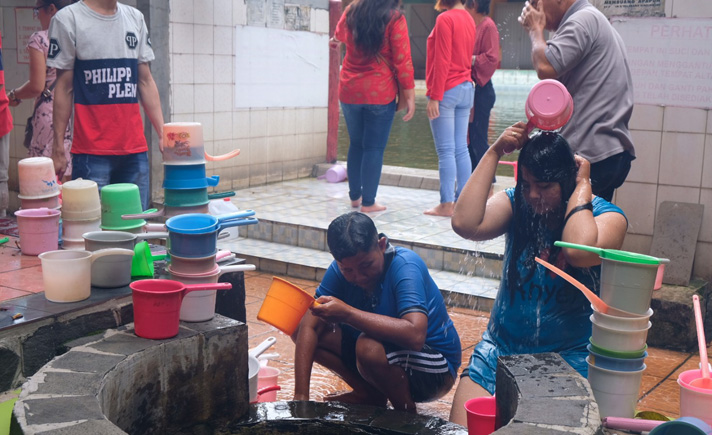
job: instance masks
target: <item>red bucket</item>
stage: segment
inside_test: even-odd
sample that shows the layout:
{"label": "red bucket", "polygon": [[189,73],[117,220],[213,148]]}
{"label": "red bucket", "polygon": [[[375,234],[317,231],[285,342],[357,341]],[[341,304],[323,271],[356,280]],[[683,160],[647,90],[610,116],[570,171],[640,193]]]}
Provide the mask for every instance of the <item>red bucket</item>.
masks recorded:
{"label": "red bucket", "polygon": [[140,337],[151,339],[162,339],[174,337],[178,334],[179,324],[179,317],[182,300],[186,293],[193,291],[210,290],[227,290],[232,288],[232,283],[211,283],[187,285],[177,281],[162,279],[148,279],[132,282],[130,285],[132,292],[135,334]]}

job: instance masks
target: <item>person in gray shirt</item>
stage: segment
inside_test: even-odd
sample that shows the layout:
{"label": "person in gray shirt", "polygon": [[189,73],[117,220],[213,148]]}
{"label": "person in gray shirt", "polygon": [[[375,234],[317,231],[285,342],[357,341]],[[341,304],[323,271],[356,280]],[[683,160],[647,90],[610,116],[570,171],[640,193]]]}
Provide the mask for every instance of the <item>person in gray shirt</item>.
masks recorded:
{"label": "person in gray shirt", "polygon": [[[533,65],[540,79],[556,79],[566,86],[573,99],[574,112],[571,120],[562,128],[561,133],[568,141],[575,152],[591,162],[591,181],[594,194],[610,201],[616,188],[623,184],[629,172],[635,152],[628,125],[633,109],[633,86],[624,43],[605,16],[586,0],[532,0],[525,3],[519,21],[528,32],[532,43],[532,57]],[[554,32],[547,42],[544,37],[544,29]]]}

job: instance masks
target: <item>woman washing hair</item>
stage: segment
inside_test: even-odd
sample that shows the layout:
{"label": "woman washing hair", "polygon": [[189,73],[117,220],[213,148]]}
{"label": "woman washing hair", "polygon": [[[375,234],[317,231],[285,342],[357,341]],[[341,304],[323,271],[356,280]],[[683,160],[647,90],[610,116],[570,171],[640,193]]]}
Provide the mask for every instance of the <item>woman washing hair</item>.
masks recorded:
{"label": "woman washing hair", "polygon": [[[590,163],[579,156],[574,156],[566,140],[559,133],[541,132],[530,139],[525,135],[526,124],[520,122],[506,129],[484,155],[465,187],[455,209],[452,221],[453,231],[468,239],[482,242],[505,234],[504,270],[487,329],[474,350],[468,367],[462,372],[451,410],[450,421],[466,425],[465,401],[471,398],[492,395],[495,391],[495,377],[497,358],[501,355],[553,352],[558,353],[583,376],[587,375],[586,348],[591,333],[591,304],[580,291],[558,276],[537,265],[534,258],[539,257],[565,270],[595,292],[599,292],[600,260],[598,254],[572,249],[560,249],[552,244],[557,240],[605,248],[620,249],[625,236],[627,221],[621,209],[605,200],[591,194]],[[497,165],[504,151],[521,148],[518,163],[518,181],[516,186],[487,198]]]}
{"label": "woman washing hair", "polygon": [[406,20],[400,10],[400,0],[357,0],[348,6],[337,25],[331,44],[346,44],[346,52],[340,73],[339,96],[350,139],[347,161],[349,192],[352,207],[361,207],[362,213],[385,211],[386,207],[375,202],[383,164],[383,156],[396,110],[396,96],[401,88],[402,100],[397,103],[407,109],[403,121],[411,120],[415,110],[414,75]]}

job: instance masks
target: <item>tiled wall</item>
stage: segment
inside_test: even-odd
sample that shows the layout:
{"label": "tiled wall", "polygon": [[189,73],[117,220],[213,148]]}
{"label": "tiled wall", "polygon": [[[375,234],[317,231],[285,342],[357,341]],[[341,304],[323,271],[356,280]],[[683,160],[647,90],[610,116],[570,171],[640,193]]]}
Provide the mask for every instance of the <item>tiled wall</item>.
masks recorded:
{"label": "tiled wall", "polygon": [[[246,0],[170,0],[170,68],[171,74],[170,97],[170,121],[194,121],[203,124],[206,151],[214,155],[225,153],[235,148],[241,149],[241,154],[236,158],[222,162],[208,163],[208,173],[221,176],[219,190],[235,189],[310,175],[313,164],[324,162],[326,155],[327,107],[234,109],[235,87],[234,82],[235,56],[234,48],[235,26],[245,26],[248,22]],[[301,1],[297,2],[286,1],[286,6],[293,4],[310,7],[310,31],[327,34],[329,29],[328,1],[324,0]],[[273,0],[264,0],[268,7]]]}
{"label": "tiled wall", "polygon": [[[633,251],[647,253],[650,249],[657,210],[662,201],[688,202],[705,206],[702,225],[696,248],[693,275],[712,281],[712,110],[644,105],[635,105],[631,126],[637,157],[625,183],[616,193],[615,202],[624,209],[629,219],[630,225],[623,248]],[[665,13],[667,17],[688,18],[712,17],[712,0],[665,0]]]}

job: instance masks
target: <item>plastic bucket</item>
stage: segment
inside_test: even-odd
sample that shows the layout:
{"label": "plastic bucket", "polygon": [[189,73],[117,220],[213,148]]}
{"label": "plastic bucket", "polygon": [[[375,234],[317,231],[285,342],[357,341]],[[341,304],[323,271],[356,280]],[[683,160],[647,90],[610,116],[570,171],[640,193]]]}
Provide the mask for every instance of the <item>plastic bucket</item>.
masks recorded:
{"label": "plastic bucket", "polygon": [[48,197],[35,199],[20,199],[20,209],[44,208],[57,209],[60,207],[59,192],[53,195]]}
{"label": "plastic bucket", "polygon": [[58,250],[59,226],[60,212],[59,210],[44,208],[28,209],[15,212],[17,219],[22,254],[27,255],[38,255],[44,252]]}
{"label": "plastic bucket", "polygon": [[[267,366],[263,366],[259,368],[258,377],[258,382],[257,387],[258,391],[262,390],[268,387],[277,386],[278,384],[278,379],[281,372],[280,370],[274,367]],[[277,390],[273,390],[258,395],[257,402],[273,402],[277,400]]]}
{"label": "plastic bucket", "polygon": [[83,247],[84,241],[83,236],[85,233],[99,231],[101,228],[101,221],[98,217],[93,220],[86,220],[76,221],[63,219],[62,228],[62,236],[64,241],[70,240],[80,242]]}
{"label": "plastic bucket", "polygon": [[217,283],[186,285],[177,281],[161,279],[148,279],[131,282],[134,317],[134,329],[137,336],[152,339],[163,339],[172,337],[178,334],[180,309],[183,298],[187,292],[202,290],[226,290],[232,288],[232,283]]}
{"label": "plastic bucket", "polygon": [[165,164],[178,165],[205,164],[204,155],[203,130],[201,124],[196,122],[172,122],[163,125],[163,159]]}
{"label": "plastic bucket", "polygon": [[702,419],[691,417],[681,417],[675,420],[665,422],[657,426],[650,431],[648,435],[707,435],[712,434],[712,427]]}
{"label": "plastic bucket", "polygon": [[617,371],[604,369],[591,364],[587,356],[587,362],[589,366],[588,379],[594,395],[599,407],[599,413],[601,418],[613,416],[618,417],[633,418],[638,397],[642,376],[646,367],[644,364],[642,369],[637,371]]}
{"label": "plastic bucket", "polygon": [[325,177],[328,182],[333,183],[337,183],[343,181],[347,178],[347,173],[346,168],[340,165],[334,165],[326,171]]}
{"label": "plastic bucket", "polygon": [[204,205],[209,203],[207,187],[201,187],[203,188],[183,189],[164,189],[164,205],[172,207],[194,207]]}
{"label": "plastic bucket", "polygon": [[40,199],[59,195],[60,191],[60,187],[55,174],[53,160],[48,157],[31,157],[23,159],[18,162],[18,170],[19,192],[18,198],[23,199]]}
{"label": "plastic bucket", "polygon": [[679,374],[677,382],[680,386],[680,415],[699,418],[709,425],[712,425],[712,390],[707,390],[690,386],[689,384],[694,380],[702,377],[701,370],[696,369],[685,371]]}
{"label": "plastic bucket", "polygon": [[642,356],[635,358],[619,358],[608,356],[595,352],[590,344],[586,347],[589,351],[589,362],[593,365],[604,369],[620,371],[637,371],[643,368],[645,359],[648,355],[646,351]]}
{"label": "plastic bucket", "polygon": [[481,397],[470,399],[464,403],[467,414],[467,427],[469,435],[489,435],[495,431],[496,403],[496,399],[493,395],[492,397]]}
{"label": "plastic bucket", "polygon": [[632,351],[616,351],[607,349],[597,345],[592,339],[589,339],[590,346],[593,351],[601,355],[608,356],[615,358],[622,358],[627,359],[638,358],[644,355],[647,349],[647,343],[643,348]]}
{"label": "plastic bucket", "polygon": [[638,314],[645,315],[650,307],[652,294],[659,268],[659,264],[649,264],[626,262],[602,258],[601,275],[601,287],[600,298],[609,305],[619,309]]}
{"label": "plastic bucket", "polygon": [[265,322],[275,327],[287,335],[292,335],[295,331],[299,323],[309,307],[316,303],[314,297],[309,294],[297,286],[283,279],[274,276],[272,283],[266,295],[262,305],[257,315],[257,319]]}
{"label": "plastic bucket", "polygon": [[653,313],[653,311],[651,307],[645,315],[638,317],[620,317],[602,313],[596,310],[592,304],[593,312],[593,320],[595,320],[597,324],[608,328],[620,330],[640,330],[647,327],[649,320]]}
{"label": "plastic bucket", "polygon": [[590,319],[592,323],[592,341],[597,345],[604,348],[615,351],[634,352],[642,348],[646,345],[646,341],[649,329],[653,325],[648,321],[645,329],[635,330],[623,330],[610,328],[600,325],[591,314]]}
{"label": "plastic bucket", "polygon": [[545,79],[535,84],[532,88],[527,98],[525,105],[525,113],[529,121],[530,127],[536,127],[540,129],[549,131],[558,130],[566,124],[573,114],[573,100],[570,94],[566,88],[561,82],[551,79]]}
{"label": "plastic bucket", "polygon": [[141,227],[147,223],[142,219],[123,220],[121,215],[128,214],[138,214],[143,212],[138,185],[127,183],[117,183],[108,185],[103,187],[100,192],[101,200],[101,228],[107,230],[133,230]]}
{"label": "plastic bucket", "polygon": [[63,199],[62,217],[66,220],[93,220],[101,218],[101,203],[97,183],[91,180],[85,180],[80,178],[66,182],[62,185]]}

